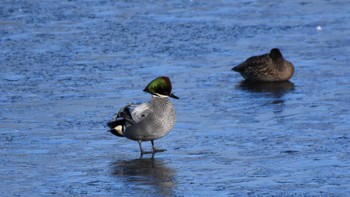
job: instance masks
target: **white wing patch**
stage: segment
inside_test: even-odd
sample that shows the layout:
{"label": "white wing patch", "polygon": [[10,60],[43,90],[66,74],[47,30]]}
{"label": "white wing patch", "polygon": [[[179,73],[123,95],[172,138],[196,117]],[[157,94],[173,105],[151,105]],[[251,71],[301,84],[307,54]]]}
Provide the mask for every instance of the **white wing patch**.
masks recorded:
{"label": "white wing patch", "polygon": [[139,105],[131,105],[129,108],[129,110],[131,114],[132,118],[136,123],[139,122],[148,116],[153,111],[150,107],[150,104],[148,103],[143,103]]}

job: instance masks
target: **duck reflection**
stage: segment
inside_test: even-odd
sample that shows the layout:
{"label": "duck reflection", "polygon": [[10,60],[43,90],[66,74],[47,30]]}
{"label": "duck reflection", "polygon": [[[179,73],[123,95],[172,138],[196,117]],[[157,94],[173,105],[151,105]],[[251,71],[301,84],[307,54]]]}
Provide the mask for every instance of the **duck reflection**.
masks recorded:
{"label": "duck reflection", "polygon": [[[260,97],[256,97],[254,98],[261,99],[260,102],[264,102],[264,104],[262,105],[273,106],[272,111],[275,115],[280,114],[284,111],[285,107],[285,100],[283,97],[283,95],[289,92],[294,90],[294,85],[293,83],[289,81],[275,82],[253,82],[245,80],[240,82],[240,83],[237,87],[241,89],[246,91],[259,93],[263,93],[264,94]],[[280,122],[283,122],[283,117],[282,115],[281,120],[277,120]]]}
{"label": "duck reflection", "polygon": [[174,170],[166,166],[162,160],[156,159],[153,157],[151,158],[143,159],[143,158],[131,160],[114,162],[112,165],[112,174],[117,177],[125,179],[128,183],[128,185],[133,184],[137,186],[141,185],[144,186],[150,186],[156,189],[158,194],[160,194],[163,196],[172,196],[173,190],[175,183],[174,178],[175,174]]}
{"label": "duck reflection", "polygon": [[293,83],[289,81],[273,82],[254,82],[246,80],[242,80],[238,86],[240,89],[249,91],[254,92],[259,92],[270,93],[274,95],[276,97],[281,97],[286,93],[294,90],[294,85]]}

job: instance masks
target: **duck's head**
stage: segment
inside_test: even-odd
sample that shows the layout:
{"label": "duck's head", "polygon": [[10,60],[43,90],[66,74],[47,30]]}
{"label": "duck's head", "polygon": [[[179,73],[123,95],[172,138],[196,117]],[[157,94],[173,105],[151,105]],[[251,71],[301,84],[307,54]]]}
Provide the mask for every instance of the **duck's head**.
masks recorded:
{"label": "duck's head", "polygon": [[271,58],[274,60],[276,60],[283,59],[283,58],[282,54],[278,48],[275,48],[271,49],[269,56]]}
{"label": "duck's head", "polygon": [[144,91],[158,97],[171,97],[177,99],[179,99],[179,97],[175,96],[172,92],[172,86],[171,82],[169,78],[165,76],[160,76],[162,77],[158,77],[150,82],[143,91]]}

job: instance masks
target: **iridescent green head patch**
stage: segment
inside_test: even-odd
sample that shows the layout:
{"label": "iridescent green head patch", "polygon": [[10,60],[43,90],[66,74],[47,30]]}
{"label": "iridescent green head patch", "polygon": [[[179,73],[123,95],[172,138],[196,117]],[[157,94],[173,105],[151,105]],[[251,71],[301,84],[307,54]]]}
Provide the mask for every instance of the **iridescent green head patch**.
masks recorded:
{"label": "iridescent green head patch", "polygon": [[144,90],[144,91],[149,93],[153,95],[162,96],[167,96],[172,97],[177,99],[179,98],[172,94],[172,85],[169,78],[165,76],[161,76],[153,80],[148,84]]}

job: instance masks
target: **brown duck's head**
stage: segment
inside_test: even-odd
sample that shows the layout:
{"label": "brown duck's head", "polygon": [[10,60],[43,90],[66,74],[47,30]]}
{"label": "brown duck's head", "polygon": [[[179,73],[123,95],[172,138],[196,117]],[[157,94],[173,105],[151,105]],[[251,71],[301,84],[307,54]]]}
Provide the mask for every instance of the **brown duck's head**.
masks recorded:
{"label": "brown duck's head", "polygon": [[283,59],[283,58],[282,54],[278,48],[275,48],[271,49],[269,56],[271,58],[274,60],[276,60]]}

